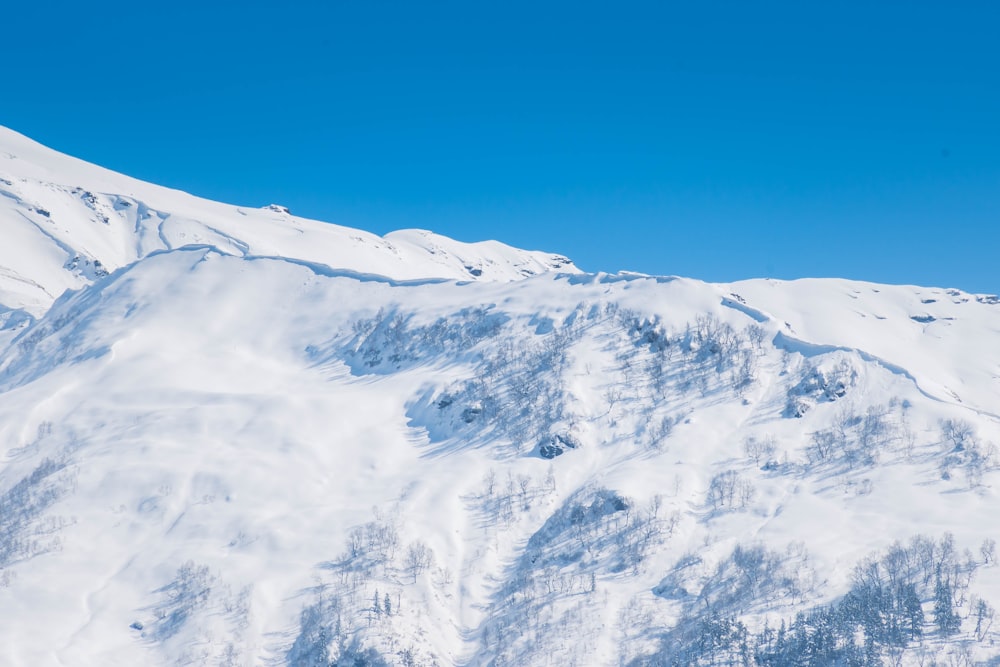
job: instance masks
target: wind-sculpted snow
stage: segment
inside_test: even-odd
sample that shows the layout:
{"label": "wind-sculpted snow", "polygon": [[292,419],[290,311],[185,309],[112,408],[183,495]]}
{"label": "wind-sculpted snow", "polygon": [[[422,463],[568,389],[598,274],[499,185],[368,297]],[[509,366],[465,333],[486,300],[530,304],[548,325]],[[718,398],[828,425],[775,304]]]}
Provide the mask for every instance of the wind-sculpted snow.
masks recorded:
{"label": "wind-sculpted snow", "polygon": [[381,237],[355,229],[298,218],[282,206],[242,207],[220,204],[132,179],[51,151],[8,129],[0,128],[0,225],[5,243],[0,245],[0,305],[41,315],[65,289],[78,289],[116,269],[126,266],[157,250],[176,249],[191,245],[211,245],[228,254],[269,256],[397,280],[447,279],[468,281],[517,280],[551,271],[574,273],[578,271],[566,257],[540,252],[522,251],[493,241],[465,244],[421,230],[404,230]]}
{"label": "wind-sculpted snow", "polygon": [[488,245],[465,246],[418,231],[379,237],[299,220],[279,206],[239,210],[138,183],[0,134],[18,159],[0,157],[0,221],[11,244],[0,251],[0,593],[0,665],[586,665],[987,664],[999,654],[993,607],[1000,599],[1000,570],[995,566],[1000,309],[989,298],[948,290],[829,281],[755,281],[718,287],[683,278],[569,273],[560,259]]}
{"label": "wind-sculpted snow", "polygon": [[824,354],[834,348],[855,350],[869,361],[881,364],[918,384],[928,397],[948,403],[960,403],[979,410],[987,417],[1000,420],[996,405],[1000,404],[1000,349],[993,342],[1000,329],[1000,312],[993,295],[972,295],[953,289],[884,285],[836,280],[802,280],[789,282],[758,280],[729,285],[747,304],[768,313],[785,327],[778,332],[780,345],[793,352],[805,354]]}

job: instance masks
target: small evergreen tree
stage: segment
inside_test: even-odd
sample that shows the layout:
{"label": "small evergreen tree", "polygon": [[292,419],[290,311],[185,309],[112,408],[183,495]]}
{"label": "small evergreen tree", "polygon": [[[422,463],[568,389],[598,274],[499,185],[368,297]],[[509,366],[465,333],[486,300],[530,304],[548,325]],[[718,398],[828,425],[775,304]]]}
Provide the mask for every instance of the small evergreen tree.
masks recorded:
{"label": "small evergreen tree", "polygon": [[939,632],[944,636],[950,636],[955,634],[960,630],[961,618],[954,612],[953,593],[950,582],[941,576],[940,567],[938,567],[935,586],[934,617]]}
{"label": "small evergreen tree", "polygon": [[902,603],[906,626],[908,632],[911,640],[916,640],[921,638],[923,631],[923,625],[925,620],[923,611],[919,597],[914,584],[908,584],[903,587],[902,595],[903,597]]}

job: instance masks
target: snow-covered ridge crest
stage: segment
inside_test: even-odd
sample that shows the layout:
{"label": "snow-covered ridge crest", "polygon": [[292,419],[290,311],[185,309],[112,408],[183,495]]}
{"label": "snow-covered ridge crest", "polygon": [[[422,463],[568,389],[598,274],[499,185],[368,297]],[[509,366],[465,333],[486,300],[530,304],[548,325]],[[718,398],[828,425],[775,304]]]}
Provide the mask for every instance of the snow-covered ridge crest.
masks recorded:
{"label": "snow-covered ridge crest", "polygon": [[230,254],[284,257],[401,280],[430,279],[509,281],[550,271],[578,272],[569,259],[558,255],[517,249],[495,241],[463,243],[423,230],[402,230],[382,237],[357,229],[296,217],[279,204],[256,208],[217,203],[174,190],[146,183],[53,151],[9,129],[0,127],[0,304],[38,316],[65,290],[78,288],[111,271],[145,257],[153,251],[206,243]]}

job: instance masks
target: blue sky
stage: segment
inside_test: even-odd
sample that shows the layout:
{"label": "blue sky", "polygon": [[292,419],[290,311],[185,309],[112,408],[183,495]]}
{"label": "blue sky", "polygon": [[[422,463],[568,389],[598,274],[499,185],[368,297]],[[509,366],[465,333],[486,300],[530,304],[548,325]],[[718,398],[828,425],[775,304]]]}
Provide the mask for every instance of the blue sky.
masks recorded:
{"label": "blue sky", "polygon": [[518,246],[567,253],[585,270],[632,270],[724,281],[750,277],[840,276],[875,281],[950,286],[981,292],[1000,292],[1000,85],[999,6],[992,2],[530,2],[365,2],[119,3],[22,3],[5,8],[0,122],[55,148],[128,174],[216,199],[247,205],[286,204],[294,213],[376,231],[418,226],[467,241],[495,238]]}

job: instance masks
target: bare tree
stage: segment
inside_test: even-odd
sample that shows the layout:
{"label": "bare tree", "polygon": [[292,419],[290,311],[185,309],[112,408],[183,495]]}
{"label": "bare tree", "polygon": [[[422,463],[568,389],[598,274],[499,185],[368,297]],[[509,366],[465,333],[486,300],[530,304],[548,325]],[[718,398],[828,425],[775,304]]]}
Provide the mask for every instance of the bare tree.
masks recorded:
{"label": "bare tree", "polygon": [[404,559],[404,568],[415,582],[418,576],[431,567],[434,559],[432,550],[425,544],[419,540],[411,543],[407,549]]}
{"label": "bare tree", "polygon": [[750,481],[743,478],[735,471],[730,470],[715,475],[710,483],[706,501],[715,509],[725,508],[732,509],[742,509],[749,505],[755,494],[754,486]]}
{"label": "bare tree", "polygon": [[776,442],[773,436],[769,435],[762,438],[758,438],[754,436],[749,436],[744,442],[744,451],[748,458],[753,459],[754,463],[759,465],[762,460],[766,461],[772,457],[776,450]]}
{"label": "bare tree", "polygon": [[996,558],[996,541],[991,538],[987,538],[982,544],[980,548],[980,552],[983,558],[984,564],[988,565],[994,563]]}
{"label": "bare tree", "polygon": [[941,431],[945,444],[953,451],[963,451],[975,436],[975,432],[971,424],[962,420],[946,419],[940,422]]}
{"label": "bare tree", "polygon": [[486,496],[491,497],[494,495],[496,487],[496,471],[491,467],[484,476],[483,481]]}

